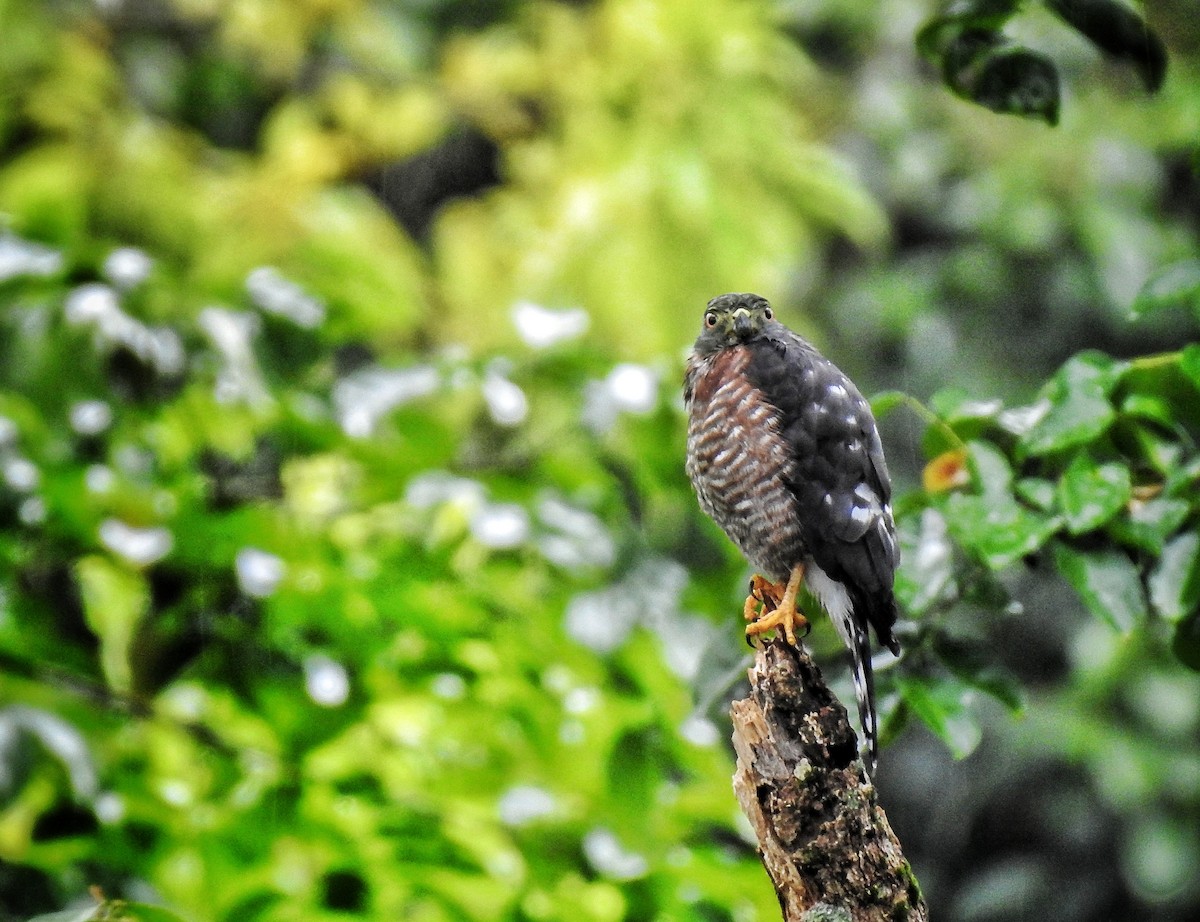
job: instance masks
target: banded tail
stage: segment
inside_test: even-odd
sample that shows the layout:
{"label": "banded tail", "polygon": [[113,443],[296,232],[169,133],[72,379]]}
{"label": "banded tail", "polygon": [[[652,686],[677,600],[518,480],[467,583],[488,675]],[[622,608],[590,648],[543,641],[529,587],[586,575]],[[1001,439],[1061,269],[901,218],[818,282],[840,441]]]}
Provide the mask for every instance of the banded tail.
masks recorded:
{"label": "banded tail", "polygon": [[860,724],[864,738],[862,755],[868,776],[873,777],[877,766],[878,758],[878,721],[875,703],[872,652],[867,628],[861,619],[852,616],[849,620],[853,681]]}

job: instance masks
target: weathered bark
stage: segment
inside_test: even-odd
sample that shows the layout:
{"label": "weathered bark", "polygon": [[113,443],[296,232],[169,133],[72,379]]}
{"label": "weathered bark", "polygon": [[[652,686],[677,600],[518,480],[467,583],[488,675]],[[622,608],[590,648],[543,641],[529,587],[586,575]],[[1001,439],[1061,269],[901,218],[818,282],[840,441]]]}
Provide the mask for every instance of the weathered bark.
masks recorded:
{"label": "weathered bark", "polygon": [[808,652],[777,639],[760,645],[750,672],[751,696],[733,702],[731,709],[737,764],[733,789],[757,836],[761,859],[776,889],[785,922],[885,922],[924,922],[928,915],[920,889],[865,772],[845,709],[830,692]]}

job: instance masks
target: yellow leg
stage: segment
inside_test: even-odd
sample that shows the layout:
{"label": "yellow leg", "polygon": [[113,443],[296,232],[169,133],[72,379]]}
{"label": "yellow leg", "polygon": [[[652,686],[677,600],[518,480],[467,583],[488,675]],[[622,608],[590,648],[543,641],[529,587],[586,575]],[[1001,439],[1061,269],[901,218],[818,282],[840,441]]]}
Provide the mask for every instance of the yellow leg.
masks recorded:
{"label": "yellow leg", "polygon": [[[797,627],[803,630],[808,628],[807,619],[796,608],[796,598],[803,581],[805,569],[804,564],[797,564],[791,574],[781,598],[776,595],[778,587],[763,580],[760,585],[752,581],[751,594],[743,608],[748,621],[752,612],[751,600],[758,596],[763,603],[763,610],[757,619],[746,628],[747,636],[761,634],[771,630],[781,629],[789,644],[796,645],[795,631]],[[778,600],[771,611],[767,610],[768,603],[773,603]]]}
{"label": "yellow leg", "polygon": [[751,579],[749,587],[749,593],[745,601],[743,613],[745,620],[752,621],[764,614],[777,608],[785,591],[784,585],[771,583],[756,573]]}

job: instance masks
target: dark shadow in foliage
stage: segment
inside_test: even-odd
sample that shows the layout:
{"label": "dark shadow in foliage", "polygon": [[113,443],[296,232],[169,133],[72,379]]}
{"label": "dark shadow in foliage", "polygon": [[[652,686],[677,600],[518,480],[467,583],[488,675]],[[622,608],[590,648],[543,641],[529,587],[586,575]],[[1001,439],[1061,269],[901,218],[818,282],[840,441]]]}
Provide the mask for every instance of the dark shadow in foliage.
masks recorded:
{"label": "dark shadow in foliage", "polygon": [[[917,46],[923,56],[938,66],[944,83],[956,94],[996,112],[1041,119],[1052,125],[1058,122],[1060,95],[1058,70],[1051,57],[1016,44],[1003,29],[1024,5],[1018,0],[957,0],[923,26],[917,37]],[[1136,13],[1118,0],[1045,0],[1050,9],[1103,52],[1133,67],[1149,92],[1157,92],[1166,76],[1167,58],[1164,43]]]}

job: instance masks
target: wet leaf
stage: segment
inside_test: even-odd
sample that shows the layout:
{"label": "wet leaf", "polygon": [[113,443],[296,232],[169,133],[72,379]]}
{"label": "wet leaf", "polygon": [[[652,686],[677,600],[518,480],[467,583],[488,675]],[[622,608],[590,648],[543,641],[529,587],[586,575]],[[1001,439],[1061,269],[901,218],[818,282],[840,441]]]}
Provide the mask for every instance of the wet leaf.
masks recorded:
{"label": "wet leaf", "polygon": [[981,493],[998,501],[1012,498],[1013,471],[1008,460],[993,444],[982,441],[974,441],[969,444],[969,460],[975,483]]}
{"label": "wet leaf", "polygon": [[954,577],[954,557],[944,517],[937,509],[927,508],[921,512],[919,527],[915,534],[910,525],[911,519],[901,524],[900,533],[902,564],[896,576],[896,592],[905,610],[914,616],[926,610],[946,592]]}
{"label": "wet leaf", "polygon": [[992,570],[1000,570],[1037,551],[1058,529],[1058,520],[1046,517],[1019,506],[1010,495],[969,496],[960,494],[951,494],[944,509],[951,534],[963,546],[972,551]]}
{"label": "wet leaf", "polygon": [[1137,70],[1148,91],[1155,92],[1161,87],[1167,69],[1167,52],[1162,40],[1134,10],[1117,0],[1049,0],[1048,7],[1107,54],[1128,62]]}
{"label": "wet leaf", "polygon": [[1123,553],[1117,550],[1078,551],[1058,542],[1054,550],[1055,561],[1058,569],[1076,591],[1091,612],[1122,633],[1126,633],[1146,618],[1147,608],[1139,575],[1132,561]]}
{"label": "wet leaf", "polygon": [[1135,499],[1130,502],[1128,514],[1114,519],[1109,523],[1109,531],[1119,540],[1126,544],[1138,547],[1157,557],[1161,554],[1167,540],[1185,520],[1190,510],[1189,504],[1183,500],[1162,495],[1146,500]]}
{"label": "wet leaf", "polygon": [[1148,583],[1148,589],[1151,602],[1162,617],[1170,621],[1178,621],[1195,612],[1200,604],[1200,533],[1189,531],[1172,538],[1165,546],[1158,562],[1151,573]]}
{"label": "wet leaf", "polygon": [[1022,438],[1020,444],[1026,453],[1036,456],[1090,442],[1105,432],[1117,415],[1108,397],[1124,367],[1106,356],[1096,353],[1081,353],[1064,364],[1043,390],[1043,395],[1050,403],[1049,410]]}
{"label": "wet leaf", "polygon": [[1125,465],[1113,462],[1096,465],[1084,454],[1080,454],[1070,464],[1059,482],[1057,493],[1058,504],[1065,517],[1068,531],[1074,534],[1090,531],[1104,524],[1129,501],[1132,491],[1132,481],[1130,471]]}
{"label": "wet leaf", "polygon": [[1054,482],[1041,478],[1022,478],[1016,482],[1014,489],[1016,495],[1035,508],[1043,512],[1051,512],[1054,506],[1056,493],[1056,486]]}

